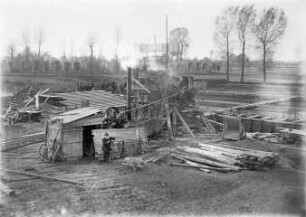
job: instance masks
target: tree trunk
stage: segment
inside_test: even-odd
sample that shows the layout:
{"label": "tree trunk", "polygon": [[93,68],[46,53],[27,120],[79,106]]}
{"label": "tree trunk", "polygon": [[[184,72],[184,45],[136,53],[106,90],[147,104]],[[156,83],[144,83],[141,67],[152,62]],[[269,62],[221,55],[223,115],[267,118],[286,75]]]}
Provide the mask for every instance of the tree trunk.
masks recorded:
{"label": "tree trunk", "polygon": [[13,66],[14,56],[14,52],[12,49],[11,53],[10,62],[10,71],[12,74],[13,70]]}
{"label": "tree trunk", "polygon": [[30,73],[30,66],[29,59],[29,55],[30,51],[29,53],[29,47],[26,47],[26,52],[25,56],[26,54],[25,60],[26,58],[26,62],[25,66],[26,64],[25,71],[26,73]]}
{"label": "tree trunk", "polygon": [[39,44],[37,57],[39,62],[40,62],[40,58],[41,48],[41,44]]}
{"label": "tree trunk", "polygon": [[182,45],[181,52],[181,59],[180,59],[182,62],[184,50],[184,45]]}
{"label": "tree trunk", "polygon": [[41,44],[38,45],[37,60],[37,68],[35,69],[35,73],[37,69],[38,73],[39,73],[41,68],[40,65],[40,50]]}
{"label": "tree trunk", "polygon": [[91,52],[90,57],[90,64],[89,69],[90,67],[90,72],[92,75],[93,71],[93,47],[91,44],[90,49],[90,54]]}
{"label": "tree trunk", "polygon": [[241,74],[241,83],[245,82],[244,81],[244,67],[245,53],[245,41],[242,45],[242,59]]}
{"label": "tree trunk", "polygon": [[264,43],[263,48],[263,72],[264,84],[266,81],[266,47]]}
{"label": "tree trunk", "polygon": [[227,82],[229,82],[229,36],[227,36],[226,41],[227,39],[226,44],[226,48],[227,46],[226,50],[227,48],[226,53],[227,62],[226,65],[226,70]]}

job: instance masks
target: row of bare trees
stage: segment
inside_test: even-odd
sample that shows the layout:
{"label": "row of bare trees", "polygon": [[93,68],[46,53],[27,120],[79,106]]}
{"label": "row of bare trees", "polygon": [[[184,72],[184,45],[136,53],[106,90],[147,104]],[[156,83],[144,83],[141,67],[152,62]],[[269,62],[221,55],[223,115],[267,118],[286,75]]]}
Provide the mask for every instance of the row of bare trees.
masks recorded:
{"label": "row of bare trees", "polygon": [[[23,64],[26,70],[29,70],[31,63],[30,64],[31,59],[31,55],[36,57],[34,58],[35,62],[36,68],[41,66],[42,59],[41,56],[42,45],[45,39],[45,36],[44,31],[42,27],[39,27],[35,32],[34,38],[35,44],[36,47],[37,45],[37,52],[32,52],[30,48],[31,40],[31,38],[28,30],[25,30],[22,35],[22,42],[24,53],[24,59],[25,59]],[[14,63],[15,58],[17,54],[17,48],[16,43],[12,42],[8,45],[9,61],[9,68],[11,72],[13,71]]]}
{"label": "row of bare trees", "polygon": [[262,10],[258,15],[254,6],[255,5],[246,5],[241,7],[237,6],[231,6],[224,9],[216,19],[216,28],[214,38],[216,42],[226,54],[226,71],[227,81],[229,81],[230,61],[230,51],[236,40],[240,44],[241,52],[241,77],[240,81],[244,82],[246,49],[249,47],[247,43],[253,39],[255,39],[257,49],[261,50],[262,54],[263,81],[266,82],[266,66],[267,60],[272,58],[275,50],[276,46],[284,34],[287,26],[287,18],[283,10],[278,8],[272,7]]}
{"label": "row of bare trees", "polygon": [[[8,46],[8,55],[2,62],[1,66],[3,71],[38,74],[67,73],[73,72],[78,73],[87,72],[92,73],[96,72],[109,73],[113,71],[117,73],[120,71],[120,63],[118,58],[107,60],[102,55],[96,56],[94,55],[97,38],[95,32],[89,32],[87,40],[87,52],[79,56],[73,56],[72,51],[71,52],[70,57],[67,57],[66,48],[66,43],[64,43],[62,55],[60,58],[53,57],[44,49],[45,35],[44,28],[40,27],[36,30],[34,35],[30,34],[29,30],[25,30],[22,34],[21,43],[12,42]],[[21,44],[20,48],[17,44]]]}

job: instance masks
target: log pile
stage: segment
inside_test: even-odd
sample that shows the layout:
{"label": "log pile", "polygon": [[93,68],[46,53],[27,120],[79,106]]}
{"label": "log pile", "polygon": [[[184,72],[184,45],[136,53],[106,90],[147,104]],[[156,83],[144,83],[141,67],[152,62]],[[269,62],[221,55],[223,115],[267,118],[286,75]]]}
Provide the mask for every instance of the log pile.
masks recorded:
{"label": "log pile", "polygon": [[175,158],[180,160],[184,164],[171,164],[174,166],[183,166],[194,167],[204,172],[218,171],[221,172],[236,172],[247,169],[252,170],[257,170],[265,168],[271,168],[278,160],[278,155],[274,153],[270,152],[261,151],[241,148],[228,146],[224,147],[204,144],[199,142],[199,147],[178,147],[171,155]]}

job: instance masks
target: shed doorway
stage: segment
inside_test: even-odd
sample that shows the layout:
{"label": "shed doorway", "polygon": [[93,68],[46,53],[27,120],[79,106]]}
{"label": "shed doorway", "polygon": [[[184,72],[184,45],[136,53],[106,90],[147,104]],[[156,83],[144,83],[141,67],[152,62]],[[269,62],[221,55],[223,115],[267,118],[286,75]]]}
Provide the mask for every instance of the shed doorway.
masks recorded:
{"label": "shed doorway", "polygon": [[92,130],[95,129],[95,126],[84,126],[83,129],[83,158],[90,159],[94,159],[95,157],[95,150],[93,137]]}

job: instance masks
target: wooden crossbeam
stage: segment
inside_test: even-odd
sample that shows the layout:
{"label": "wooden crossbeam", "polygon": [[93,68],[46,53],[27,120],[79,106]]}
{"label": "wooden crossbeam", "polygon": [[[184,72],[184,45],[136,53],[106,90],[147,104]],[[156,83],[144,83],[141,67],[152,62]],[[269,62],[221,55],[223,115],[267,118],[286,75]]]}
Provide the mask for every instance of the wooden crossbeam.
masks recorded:
{"label": "wooden crossbeam", "polygon": [[177,115],[183,124],[184,126],[190,134],[192,137],[196,137],[195,136],[192,132],[187,124],[179,112],[176,107],[173,107],[173,111],[176,112]]}
{"label": "wooden crossbeam", "polygon": [[149,94],[152,92],[137,80],[134,78],[132,78],[133,82],[134,82]]}

